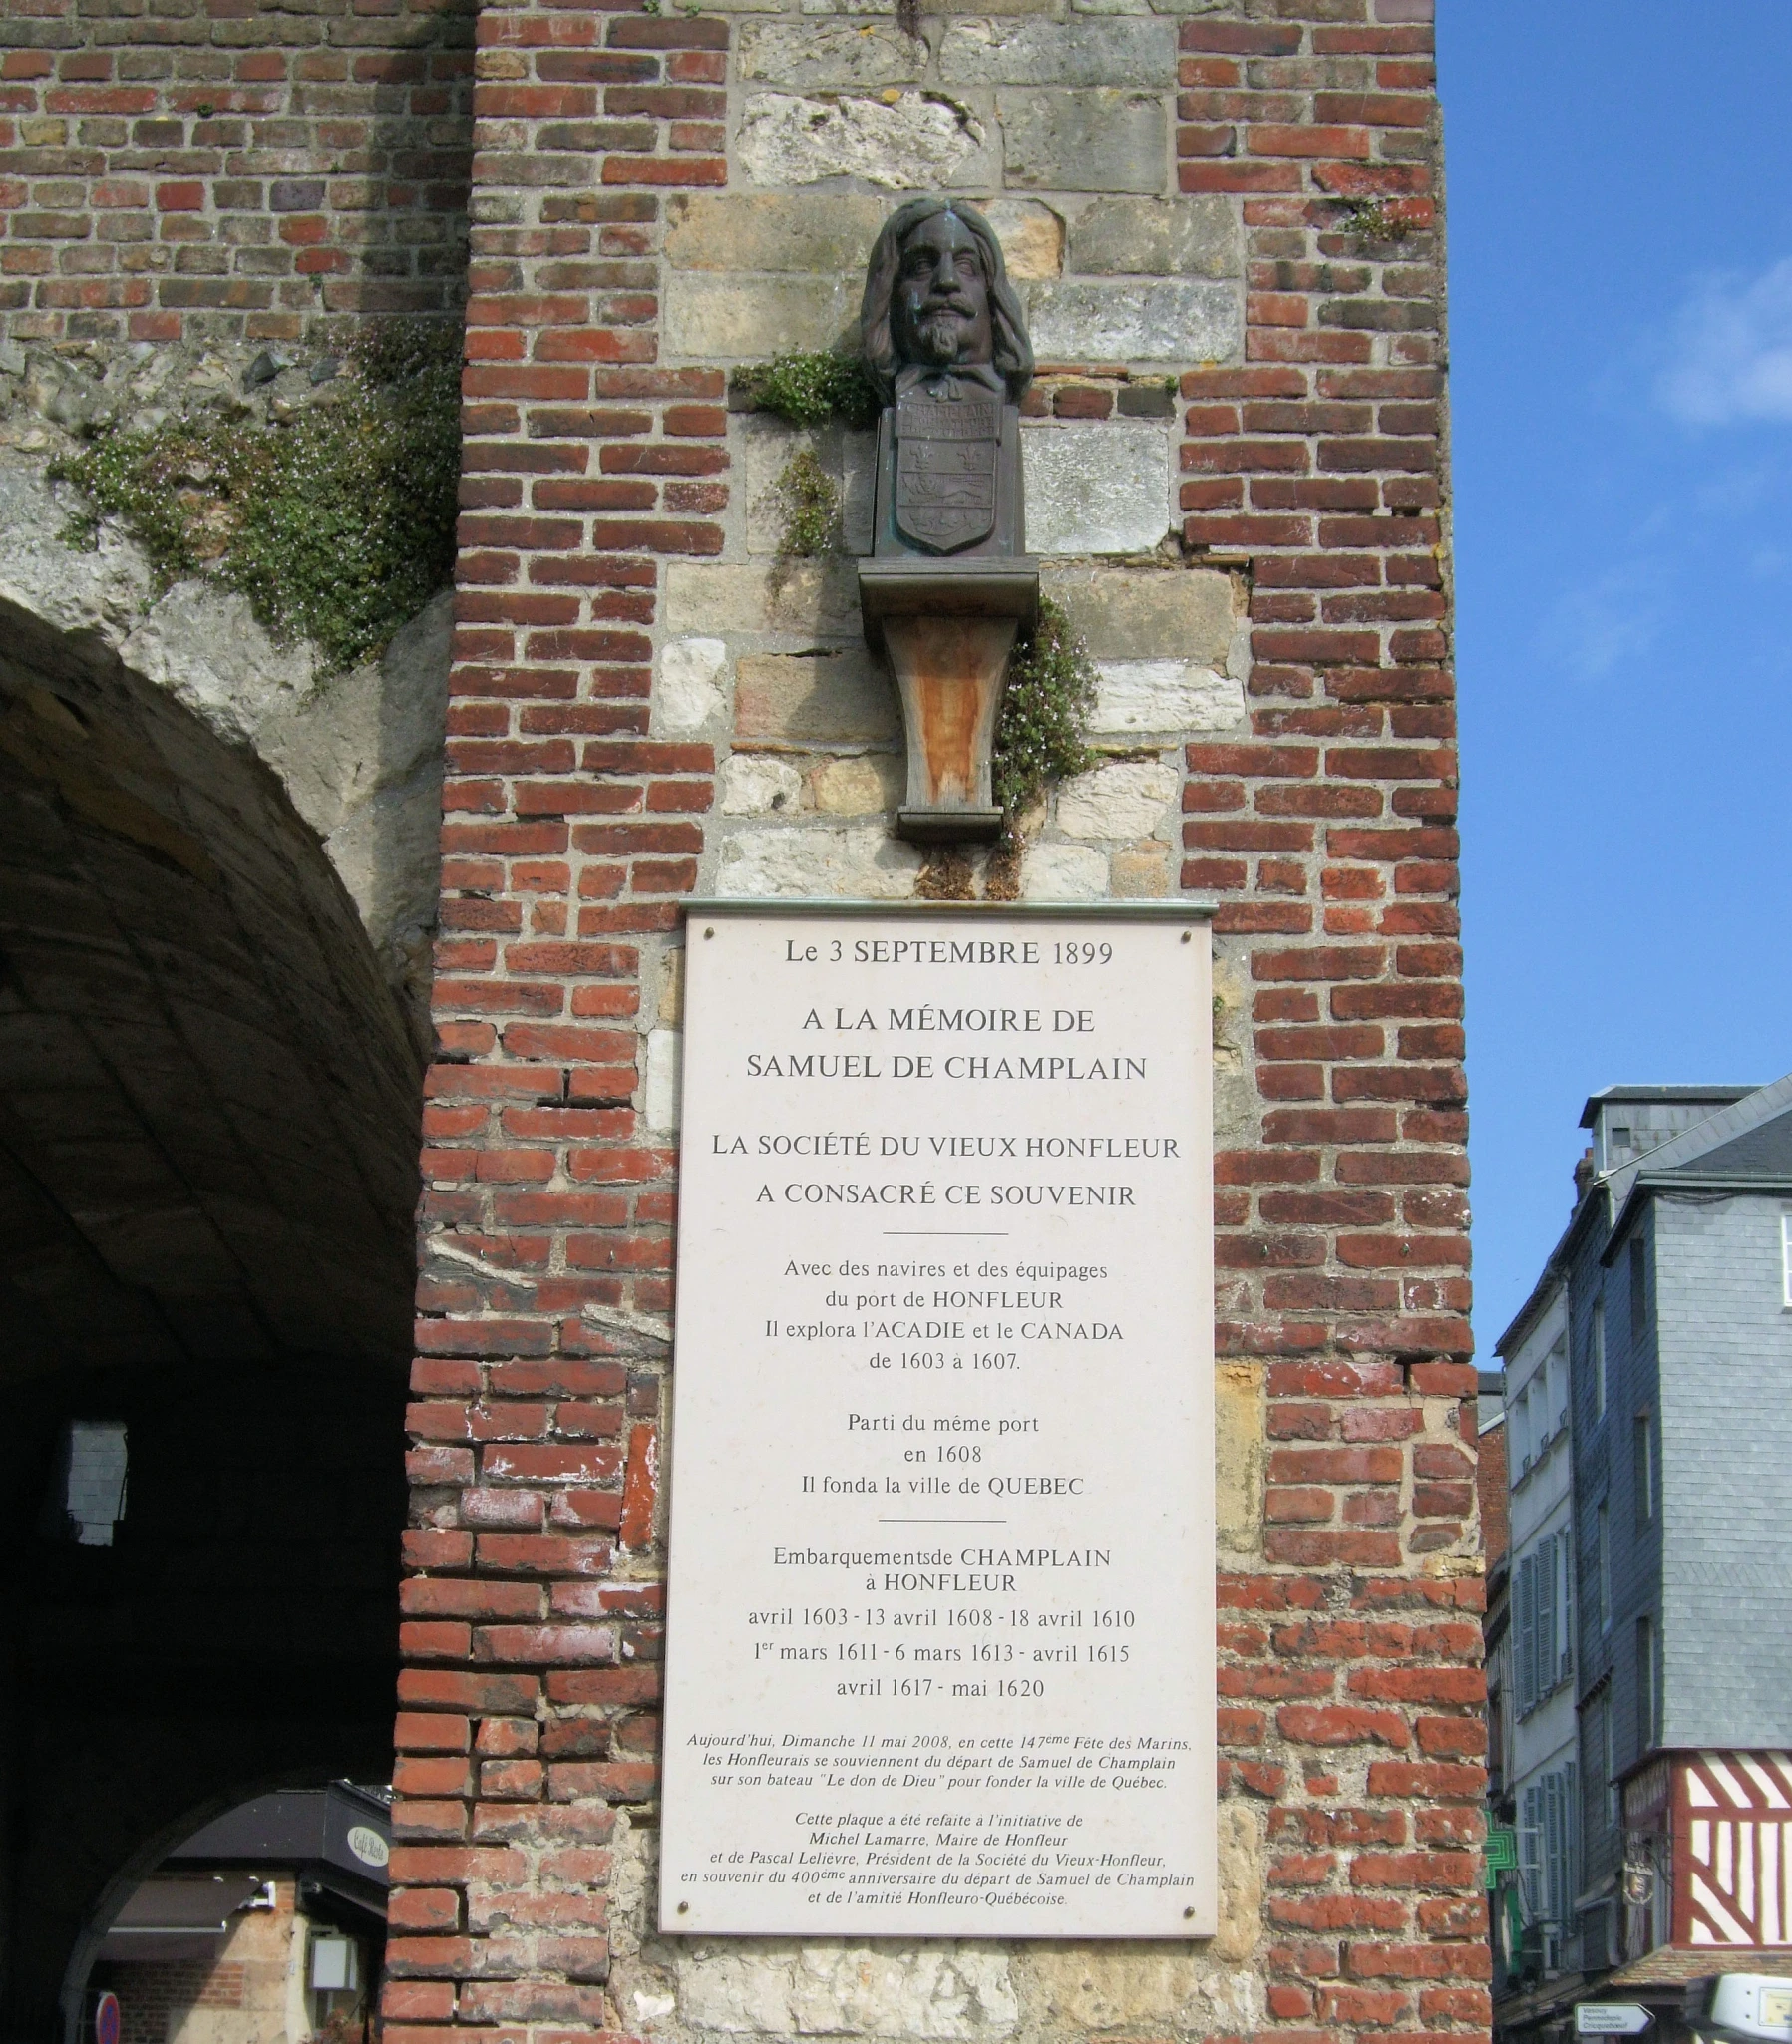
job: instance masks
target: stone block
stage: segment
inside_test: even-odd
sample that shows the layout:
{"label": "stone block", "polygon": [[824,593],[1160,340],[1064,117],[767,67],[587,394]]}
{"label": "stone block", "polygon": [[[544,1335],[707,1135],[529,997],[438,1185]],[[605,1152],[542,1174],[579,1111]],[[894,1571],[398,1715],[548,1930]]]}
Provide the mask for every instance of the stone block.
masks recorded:
{"label": "stone block", "polygon": [[1071,224],[1069,251],[1071,271],[1085,274],[1180,275],[1221,278],[1243,274],[1242,230],[1231,200],[1215,193],[1165,200],[1124,196],[1099,199],[1079,210]]}
{"label": "stone block", "polygon": [[1230,0],[1069,0],[1072,15],[1108,17],[1151,14],[1172,17],[1217,13],[1228,4]]}
{"label": "stone block", "polygon": [[685,952],[682,945],[666,948],[661,957],[657,1013],[660,1024],[671,1029],[681,1029],[683,1014]]}
{"label": "stone block", "polygon": [[1053,844],[1033,844],[1026,849],[1022,858],[1021,897],[1028,900],[1060,901],[1104,898],[1107,889],[1108,861],[1102,853],[1088,847]]}
{"label": "stone block", "polygon": [[837,557],[789,561],[776,568],[769,564],[729,565],[671,560],[666,571],[665,622],[674,633],[732,633],[798,636],[808,640],[820,636],[859,636],[861,630],[857,583],[852,561]]}
{"label": "stone block", "polygon": [[[1220,1898],[1219,1931],[1206,1947],[1213,1958],[1231,1966],[1252,1958],[1261,1936],[1265,1855],[1259,1811],[1247,1802],[1222,1803],[1218,1816],[1217,1847]],[[1227,1984],[1237,2013],[1223,2007],[1216,2012],[1221,2027],[1256,2028],[1238,2004],[1246,1999],[1254,1982],[1234,1976]]]}
{"label": "stone block", "polygon": [[1102,423],[1022,430],[1027,545],[1035,555],[1149,553],[1161,543],[1170,528],[1171,452],[1165,431],[1154,424]]}
{"label": "stone block", "polygon": [[1057,280],[1034,283],[1029,290],[1029,329],[1036,357],[1040,362],[1178,364],[1236,360],[1242,352],[1243,304],[1239,291],[1226,282],[1174,279],[1149,282],[1131,278],[1108,283]]}
{"label": "stone block", "polygon": [[1163,898],[1172,891],[1171,863],[1172,853],[1170,846],[1144,848],[1132,847],[1116,851],[1110,857],[1110,892],[1117,898]]}
{"label": "stone block", "polygon": [[865,648],[861,647],[834,652],[742,656],[737,665],[736,704],[736,743],[741,745],[780,749],[894,744],[900,732],[899,715],[894,684]]}
{"label": "stone block", "polygon": [[1128,760],[1104,764],[1067,782],[1059,789],[1056,806],[1058,827],[1069,837],[1082,840],[1137,840],[1151,837],[1165,822],[1182,789],[1179,769],[1161,760]]}
{"label": "stone block", "polygon": [[997,21],[972,17],[949,22],[939,48],[939,76],[946,85],[988,84],[1090,87],[1141,87],[1161,92],[1176,73],[1177,31],[1171,21],[1152,19],[1094,22],[1036,19]]}
{"label": "stone block", "polygon": [[1254,1553],[1261,1551],[1265,1448],[1262,1364],[1244,1362],[1220,1362],[1216,1369],[1216,1523],[1220,1547],[1231,1553]]}
{"label": "stone block", "polygon": [[795,812],[800,808],[804,779],[797,768],[779,757],[739,752],[723,762],[718,775],[718,807],[723,815],[764,815]]}
{"label": "stone block", "polygon": [[927,45],[892,26],[785,18],[745,23],[739,34],[735,74],[743,82],[762,81],[788,92],[819,87],[878,87],[918,82],[928,62]]}
{"label": "stone block", "polygon": [[668,201],[667,260],[674,269],[743,272],[811,272],[862,277],[866,256],[891,207],[887,201],[867,194],[829,193],[681,194]]}
{"label": "stone block", "polygon": [[757,415],[738,421],[735,430],[742,458],[748,552],[776,556],[783,543],[788,513],[780,485],[786,467],[800,450],[808,448],[839,491],[841,503],[841,543],[848,554],[869,553],[873,544],[876,469],[876,436],[833,427],[807,432],[794,428],[770,415]]}
{"label": "stone block", "polygon": [[996,1946],[868,1947],[861,1941],[797,1947],[698,1949],[677,1959],[678,2014],[692,2028],[784,2036],[852,2036],[927,2040],[929,2044],[989,2044],[1014,2032],[1019,2020],[1009,1953]]}
{"label": "stone block", "polygon": [[643,1094],[643,1111],[648,1131],[658,1134],[668,1134],[676,1131],[680,1123],[682,1031],[660,1027],[648,1033]]}
{"label": "stone block", "polygon": [[1204,1970],[1201,1960],[1187,1949],[1091,1944],[1078,1946],[1039,1946],[1033,1954],[1030,1970],[1042,1996],[1052,2031],[1078,2037],[1120,2030],[1205,2029],[1200,2002]]}
{"label": "stone block", "polygon": [[867,825],[829,825],[769,824],[737,828],[723,843],[718,879],[718,893],[732,898],[762,898],[772,896],[833,895],[877,899],[912,898],[921,857],[915,848],[890,836],[881,822]]}
{"label": "stone block", "polygon": [[860,284],[848,276],[753,275],[672,270],[666,275],[663,308],[663,342],[668,355],[705,361],[762,360],[789,350],[822,351],[840,344],[856,333]]}
{"label": "stone block", "polygon": [[711,637],[683,637],[667,643],[660,651],[652,711],[653,730],[658,734],[695,732],[721,714],[725,706],[724,688],[729,649],[723,640]]}
{"label": "stone block", "polygon": [[1175,661],[1098,663],[1099,689],[1089,733],[1094,740],[1230,730],[1242,722],[1245,714],[1243,685],[1239,680],[1191,662]]}
{"label": "stone block", "polygon": [[1235,625],[1230,577],[1207,569],[1049,569],[1042,575],[1042,590],[1064,609],[1096,663],[1154,663],[1169,660],[1224,666]]}
{"label": "stone block", "polygon": [[980,207],[1000,242],[1010,278],[1018,282],[1057,277],[1062,269],[1065,238],[1064,222],[1053,209],[1037,201],[1000,197]]}
{"label": "stone block", "polygon": [[889,753],[877,755],[858,755],[834,759],[815,769],[809,778],[814,809],[825,814],[865,816],[895,810],[903,798],[906,777],[904,761]]}
{"label": "stone block", "polygon": [[967,109],[937,96],[910,91],[884,98],[819,99],[770,92],[748,97],[736,138],[737,159],[749,184],[802,185],[845,174],[894,190],[988,186],[996,183],[996,154],[981,123]]}
{"label": "stone block", "polygon": [[1010,189],[1062,189],[1098,192],[1161,193],[1168,177],[1166,105],[1160,95],[1105,89],[1003,90],[995,103],[1002,131],[1003,182]]}

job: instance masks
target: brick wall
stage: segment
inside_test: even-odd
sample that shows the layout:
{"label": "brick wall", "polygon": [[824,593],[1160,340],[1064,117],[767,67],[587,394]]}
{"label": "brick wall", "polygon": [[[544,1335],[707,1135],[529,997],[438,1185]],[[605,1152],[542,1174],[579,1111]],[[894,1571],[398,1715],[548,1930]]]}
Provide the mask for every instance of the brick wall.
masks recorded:
{"label": "brick wall", "polygon": [[662,560],[720,550],[706,480],[723,468],[723,375],[653,368],[661,194],[723,181],[713,129],[729,32],[716,20],[525,7],[481,15],[460,616],[449,720],[443,914],[436,992],[442,1060],[428,1081],[422,1226],[439,1237],[422,1276],[405,1613],[386,2016],[390,2034],[420,2043],[448,2023],[612,2028],[603,1992],[613,1808],[652,1795],[659,1590],[630,1557],[652,1542],[663,1315],[669,1310],[674,1153],[639,1139],[636,1020],[662,993],[643,981],[641,937],[673,930],[712,799],[712,752],[648,737],[651,639]]}
{"label": "brick wall", "polygon": [[[1484,2034],[1488,1969],[1477,1853],[1483,1792],[1478,1548],[1468,1351],[1460,961],[1455,939],[1455,773],[1444,538],[1437,131],[1425,0],[1250,0],[1181,27],[1181,188],[1236,206],[1248,264],[1243,359],[1182,373],[1180,572],[1219,571],[1251,593],[1244,723],[1183,746],[1184,888],[1217,895],[1224,1148],[1219,1159],[1223,1423],[1250,1507],[1223,1526],[1222,1768],[1226,1935],[1143,1976],[1108,1953],[971,1955],[958,1976],[993,1983],[962,2035],[1088,2031]],[[715,734],[670,738],[652,690],[674,566],[723,556],[740,511],[722,367],[669,356],[659,319],[673,197],[731,182],[730,23],[723,17],[523,5],[482,14],[460,628],[450,725],[437,1068],[431,1073],[387,2013],[396,2044],[439,2044],[450,2030],[777,2029],[718,1982],[644,1941],[637,1899],[651,1867],[660,1570],[655,1450],[667,1352],[676,1146],[653,1102],[649,1046],[678,1024],[678,898],[715,870]],[[1065,367],[1055,419],[1103,411],[1112,382]]]}
{"label": "brick wall", "polygon": [[1475,1890],[1483,1773],[1478,1572],[1425,1563],[1465,1551],[1475,1513],[1469,1341],[1454,719],[1444,552],[1441,221],[1430,0],[1376,0],[1374,5],[1268,5],[1183,25],[1179,150],[1184,190],[1242,194],[1250,287],[1245,368],[1190,373],[1182,498],[1188,545],[1216,559],[1243,557],[1252,572],[1252,742],[1189,748],[1183,884],[1219,893],[1218,932],[1250,934],[1250,1042],[1262,1109],[1259,1142],[1218,1158],[1222,1350],[1265,1358],[1270,1438],[1264,1559],[1287,1566],[1225,1583],[1234,1779],[1277,1800],[1267,1901],[1269,2010],[1289,2022],[1438,2029],[1486,2022],[1484,1912]]}
{"label": "brick wall", "polygon": [[453,312],[463,295],[473,0],[321,0],[287,12],[240,0],[31,0],[0,19],[0,332],[19,342],[299,341],[334,315]]}
{"label": "brick wall", "polygon": [[153,1962],[104,1962],[97,1968],[92,1992],[111,1990],[119,1999],[121,2044],[168,2044],[172,2025],[193,2008],[238,2008],[243,2004],[243,1967],[204,1960]]}

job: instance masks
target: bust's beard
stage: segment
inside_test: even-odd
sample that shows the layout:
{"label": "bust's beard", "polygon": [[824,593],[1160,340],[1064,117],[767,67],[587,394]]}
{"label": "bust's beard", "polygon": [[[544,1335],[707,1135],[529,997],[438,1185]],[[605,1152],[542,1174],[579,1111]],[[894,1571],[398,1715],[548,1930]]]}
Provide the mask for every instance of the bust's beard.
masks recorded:
{"label": "bust's beard", "polygon": [[961,355],[969,329],[970,323],[954,310],[941,310],[928,315],[916,324],[916,337],[929,360],[937,366],[946,367],[956,362]]}

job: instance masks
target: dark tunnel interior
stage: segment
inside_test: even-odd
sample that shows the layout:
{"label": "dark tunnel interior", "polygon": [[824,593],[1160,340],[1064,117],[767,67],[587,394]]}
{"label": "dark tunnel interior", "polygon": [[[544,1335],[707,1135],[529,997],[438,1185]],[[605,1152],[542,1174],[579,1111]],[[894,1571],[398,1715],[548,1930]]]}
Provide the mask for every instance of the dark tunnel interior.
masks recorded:
{"label": "dark tunnel interior", "polygon": [[346,891],[271,773],[103,648],[0,608],[0,1304],[6,1423],[0,1430],[0,1494],[9,1523],[0,1612],[0,2037],[40,2040],[62,2033],[58,2005],[106,1901],[193,1822],[262,1788],[390,1774],[420,1082],[419,1056]]}

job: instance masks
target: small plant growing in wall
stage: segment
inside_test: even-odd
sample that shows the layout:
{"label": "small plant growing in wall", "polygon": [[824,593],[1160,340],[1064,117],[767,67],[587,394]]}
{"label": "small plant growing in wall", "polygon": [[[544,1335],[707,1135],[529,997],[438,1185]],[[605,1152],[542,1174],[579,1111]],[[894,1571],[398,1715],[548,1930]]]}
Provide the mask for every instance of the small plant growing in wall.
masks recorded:
{"label": "small plant growing in wall", "polygon": [[768,412],[807,429],[837,420],[851,428],[862,429],[876,425],[880,403],[860,357],[830,352],[808,353],[790,352],[736,374],[735,389],[759,410]]}
{"label": "small plant growing in wall", "polygon": [[1092,762],[1085,735],[1095,706],[1098,678],[1083,641],[1059,605],[1044,597],[1036,626],[1022,634],[1009,663],[1008,678],[993,748],[992,779],[994,798],[1006,814],[1008,838],[1014,838],[1016,819],[1042,795],[1047,785],[1085,771]]}
{"label": "small plant growing in wall", "polygon": [[103,518],[116,518],[147,552],[159,592],[184,576],[207,574],[245,592],[259,621],[276,640],[310,639],[337,670],[382,652],[395,631],[453,578],[460,450],[460,329],[444,322],[392,322],[365,331],[349,350],[349,373],[332,386],[331,401],[306,406],[286,425],[268,426],[215,414],[170,421],[147,433],[105,433],[50,473],[74,484],[86,501],[64,536],[92,546]]}
{"label": "small plant growing in wall", "polygon": [[773,489],[784,511],[784,524],[777,556],[782,563],[797,558],[813,558],[838,549],[842,536],[840,492],[811,449],[802,448],[788,462]]}
{"label": "small plant growing in wall", "polygon": [[1345,207],[1337,220],[1338,227],[1344,232],[1364,241],[1377,242],[1402,242],[1411,230],[1409,221],[1389,201],[1378,199],[1351,203]]}

